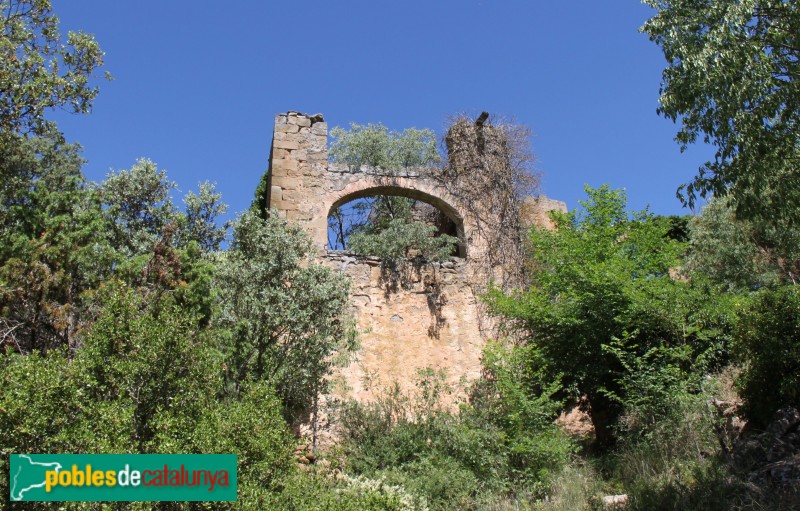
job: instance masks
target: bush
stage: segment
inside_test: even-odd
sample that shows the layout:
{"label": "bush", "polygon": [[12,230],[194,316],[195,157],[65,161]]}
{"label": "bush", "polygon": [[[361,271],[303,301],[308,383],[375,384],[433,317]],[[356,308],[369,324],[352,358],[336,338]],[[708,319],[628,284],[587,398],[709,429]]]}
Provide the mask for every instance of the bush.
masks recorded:
{"label": "bush", "polygon": [[240,509],[256,511],[265,510],[319,511],[428,511],[425,500],[413,496],[400,486],[389,484],[384,479],[369,479],[365,477],[354,477],[342,476],[334,478],[312,473],[302,473],[298,471],[286,481],[281,493],[261,493],[261,499],[254,505],[255,500],[251,499]]}
{"label": "bush", "polygon": [[[245,508],[261,494],[278,492],[291,467],[290,436],[281,415],[281,405],[273,390],[262,383],[246,382],[237,399],[222,398],[223,380],[221,356],[195,328],[195,318],[177,308],[159,307],[149,309],[142,296],[122,285],[112,284],[102,293],[99,316],[86,338],[84,346],[71,358],[57,350],[44,355],[8,353],[0,357],[0,371],[3,376],[0,398],[0,492],[8,499],[8,453],[233,453],[239,455],[240,505]],[[158,506],[167,509],[199,508],[203,505],[165,503]],[[117,509],[151,509],[151,504],[114,504]],[[24,503],[25,509],[51,509],[50,504]],[[75,504],[66,506],[71,509],[94,509],[96,504]]]}
{"label": "bush", "polygon": [[454,251],[459,241],[457,237],[445,234],[437,235],[437,227],[431,224],[407,219],[392,219],[383,229],[376,233],[366,230],[357,231],[352,234],[349,241],[349,249],[356,253],[375,256],[391,262],[406,258],[412,249],[418,251],[421,256],[431,261],[439,261],[447,259]]}
{"label": "bush", "polygon": [[219,332],[220,348],[225,356],[227,390],[235,395],[242,383],[250,379],[265,381],[274,387],[283,404],[286,418],[295,420],[308,410],[317,395],[325,392],[328,378],[336,363],[349,355],[356,343],[356,332],[350,317],[346,314],[349,292],[349,281],[329,268],[314,262],[311,241],[300,225],[289,223],[275,214],[265,220],[252,213],[245,213],[235,223],[231,248],[219,259],[214,279],[220,305],[215,324]]}
{"label": "bush", "polygon": [[520,398],[519,392],[512,396],[509,387],[511,379],[510,373],[495,369],[502,384],[486,382],[480,386],[481,397],[474,400],[473,406],[462,404],[457,412],[443,405],[443,375],[431,370],[421,371],[416,394],[401,393],[396,385],[370,404],[346,403],[338,419],[344,438],[342,443],[344,471],[372,479],[384,480],[388,484],[400,486],[413,495],[426,501],[431,509],[476,509],[502,502],[519,494],[527,500],[542,496],[550,473],[565,463],[573,450],[573,444],[552,424],[557,414],[548,396],[544,396],[541,403],[531,399],[506,405],[504,399]]}
{"label": "bush", "polygon": [[498,343],[489,343],[483,353],[484,377],[472,388],[470,413],[502,431],[509,464],[513,479],[544,491],[550,473],[566,464],[577,447],[554,423],[563,407],[563,400],[555,398],[560,388],[560,378],[547,382],[544,362],[536,348],[531,345],[506,345]]}
{"label": "bush", "polygon": [[751,303],[743,302],[736,331],[735,348],[745,367],[738,380],[738,387],[745,402],[745,412],[752,426],[763,427],[772,419],[775,412],[783,406],[800,406],[800,288],[792,284],[773,290],[764,290],[756,294]]}
{"label": "bush", "polygon": [[417,394],[412,395],[401,393],[396,385],[373,402],[365,404],[349,402],[343,406],[338,419],[344,437],[341,445],[346,472],[371,479],[382,480],[391,485],[397,485],[428,503],[432,509],[450,509],[456,503],[467,508],[484,494],[500,490],[507,471],[507,460],[501,431],[490,425],[472,423],[466,413],[455,414],[445,408],[441,401],[441,374],[431,371],[423,371],[419,382]]}

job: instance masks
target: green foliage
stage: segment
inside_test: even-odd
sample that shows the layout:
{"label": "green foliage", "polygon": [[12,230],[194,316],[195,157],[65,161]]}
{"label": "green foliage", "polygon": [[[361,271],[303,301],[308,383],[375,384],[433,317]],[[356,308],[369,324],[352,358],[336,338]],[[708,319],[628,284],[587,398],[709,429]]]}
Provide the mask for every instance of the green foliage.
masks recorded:
{"label": "green foliage", "polygon": [[691,216],[687,215],[683,216],[671,215],[664,218],[668,222],[670,227],[667,233],[667,238],[680,242],[688,242],[690,238],[690,229],[689,224],[692,218]]}
{"label": "green foliage", "polygon": [[271,169],[268,169],[261,177],[255,191],[253,200],[251,203],[249,210],[263,219],[267,219],[269,212],[268,203],[270,190],[268,186]]}
{"label": "green foliage", "polygon": [[84,294],[97,287],[112,271],[113,252],[105,236],[105,228],[97,194],[88,188],[80,169],[83,162],[79,155],[79,147],[65,143],[60,134],[49,132],[45,137],[6,137],[0,141],[0,168],[4,181],[0,197],[0,305],[2,312],[2,336],[5,343],[13,344],[16,350],[26,352],[68,345],[74,347],[88,311]]}
{"label": "green foliage", "polygon": [[148,289],[157,293],[170,292],[179,305],[198,314],[205,324],[210,319],[215,296],[212,284],[214,265],[209,253],[217,251],[226,234],[229,223],[218,226],[216,219],[228,209],[212,184],[205,182],[199,184],[199,195],[189,191],[185,198],[186,212],[180,212],[173,206],[170,191],[176,186],[150,160],[140,160],[129,170],[110,174],[97,190],[103,200],[104,229],[116,253],[115,274],[130,285]]}
{"label": "green foliage", "polygon": [[330,134],[333,139],[330,149],[330,159],[335,162],[346,164],[352,167],[370,166],[387,170],[396,170],[404,168],[433,166],[441,161],[436,145],[435,133],[428,129],[409,128],[402,132],[390,131],[381,124],[360,125],[352,122],[349,130],[339,127],[332,128]]}
{"label": "green foliage", "polygon": [[690,346],[657,346],[640,356],[626,351],[623,346],[616,343],[608,349],[616,354],[626,371],[619,381],[620,391],[615,397],[620,400],[625,407],[625,416],[620,428],[630,437],[639,434],[653,434],[652,428],[656,424],[665,424],[680,422],[683,412],[682,402],[698,394],[703,376],[702,372],[697,370],[698,363],[692,360],[693,353]]}
{"label": "green foliage", "polygon": [[175,306],[170,307],[168,303],[148,304],[141,295],[112,283],[104,291],[102,311],[77,354],[76,362],[85,376],[84,391],[90,400],[97,403],[101,409],[106,405],[125,403],[123,414],[129,419],[131,426],[129,436],[110,441],[121,442],[116,446],[137,449],[143,452],[156,434],[160,425],[176,418],[170,416],[176,408],[182,416],[197,417],[209,403],[208,390],[221,388],[220,372],[213,367],[219,364],[219,357],[203,345],[208,343],[193,331],[195,320]]}
{"label": "green foliage", "polygon": [[157,241],[162,235],[167,225],[178,220],[178,216],[170,196],[170,191],[177,185],[169,181],[164,170],[159,171],[152,161],[140,158],[130,169],[110,173],[100,187],[104,206],[104,212],[110,222],[114,246],[127,258],[151,252]]}
{"label": "green foliage", "polygon": [[271,215],[266,221],[249,211],[241,216],[235,224],[231,249],[219,258],[216,280],[220,301],[220,311],[217,323],[227,337],[225,350],[228,382],[236,392],[239,385],[250,379],[266,381],[275,386],[288,411],[294,413],[307,407],[318,392],[324,391],[325,379],[336,361],[334,354],[346,355],[352,349],[355,339],[351,323],[344,313],[348,299],[348,283],[345,278],[312,261],[311,242],[299,226],[288,223],[277,215]]}
{"label": "green foliage", "polygon": [[[148,303],[149,298],[121,284],[110,282],[98,297],[99,315],[81,347],[68,359],[65,351],[52,350],[46,356],[9,353],[0,356],[3,384],[0,392],[0,452],[5,453],[0,463],[0,491],[8,492],[7,452],[175,453],[180,452],[234,453],[239,454],[239,473],[243,507],[252,506],[252,493],[280,491],[279,482],[291,473],[290,442],[279,401],[270,387],[258,382],[244,384],[237,399],[222,398],[224,375],[221,355],[207,337],[208,332],[196,328],[196,320],[178,307]],[[74,509],[87,509],[92,506],[76,504]],[[127,508],[145,508],[134,504]]]}
{"label": "green foliage", "polygon": [[800,406],[800,289],[792,284],[773,290],[763,290],[753,297],[750,304],[745,299],[741,305],[735,340],[736,353],[745,365],[737,383],[745,403],[745,413],[755,427],[762,427],[768,423],[779,408],[787,406]]}
{"label": "green foliage", "polygon": [[400,219],[395,219],[388,222],[385,228],[376,234],[372,234],[362,231],[358,231],[352,234],[349,241],[349,249],[356,253],[376,256],[390,262],[400,260],[408,257],[412,249],[429,261],[440,261],[449,258],[458,242],[458,238],[444,234],[436,236],[437,230],[436,226],[423,222],[410,222]]}
{"label": "green foliage", "polygon": [[[694,371],[712,364],[722,355],[726,321],[726,308],[718,309],[704,288],[671,278],[670,271],[676,267],[684,245],[668,237],[669,223],[644,212],[631,214],[625,212],[625,193],[604,187],[594,190],[587,187],[588,201],[580,203],[586,209],[568,214],[553,214],[557,230],[532,230],[531,237],[532,286],[524,292],[507,295],[496,290],[487,297],[492,310],[516,321],[544,373],[544,381],[561,381],[562,395],[577,400],[583,396],[587,399],[598,442],[602,444],[612,440],[611,428],[626,402],[622,381],[633,369],[628,360],[652,355],[663,348],[673,355],[681,354],[684,371]],[[651,356],[650,361],[674,360]]]}
{"label": "green foliage", "polygon": [[196,242],[204,252],[212,252],[218,250],[221,243],[225,238],[227,229],[231,225],[227,222],[221,226],[217,225],[216,218],[224,214],[229,207],[221,201],[221,193],[215,191],[215,184],[206,181],[199,184],[199,195],[190,191],[184,198],[186,209],[181,223],[182,239],[180,244],[184,245],[190,242]]}
{"label": "green foliage", "polygon": [[281,493],[274,493],[266,496],[257,509],[263,509],[307,511],[327,510],[340,511],[427,511],[428,507],[423,500],[415,497],[399,486],[390,484],[381,479],[370,479],[363,477],[351,477],[344,475],[334,482],[330,478],[315,474],[299,475],[288,479]]}
{"label": "green foliage", "polygon": [[[522,490],[531,497],[542,494],[550,471],[564,465],[572,451],[572,444],[558,432],[553,424],[555,405],[545,396],[529,399],[514,393],[519,385],[511,380],[522,373],[522,368],[506,371],[514,362],[506,360],[508,353],[500,354],[500,348],[493,351],[492,380],[483,382],[473,394],[470,406],[462,404],[458,412],[444,404],[451,390],[444,382],[445,374],[429,369],[420,372],[416,392],[405,394],[396,386],[382,392],[373,403],[346,403],[336,419],[343,432],[344,467],[347,472],[399,486],[434,509],[476,509]],[[508,403],[515,398],[525,403]]]}
{"label": "green foliage", "polygon": [[676,138],[683,148],[699,139],[716,147],[715,160],[705,164],[691,183],[682,187],[687,202],[692,206],[698,194],[703,197],[731,195],[738,213],[749,217],[760,216],[766,220],[789,219],[797,220],[800,209],[800,180],[797,175],[797,164],[800,148],[800,104],[797,100],[800,71],[800,11],[796,3],[779,0],[719,0],[699,2],[695,0],[643,0],[658,11],[641,29],[662,48],[667,62],[662,78],[659,114],[683,125]]}
{"label": "green foliage", "polygon": [[474,386],[470,400],[474,414],[503,430],[509,465],[514,478],[522,480],[541,489],[548,480],[550,473],[566,464],[576,447],[553,423],[563,408],[563,400],[556,397],[561,388],[560,377],[549,380],[544,361],[533,345],[516,345],[508,346],[491,342],[483,352],[484,377]]}
{"label": "green foliage", "polygon": [[[387,484],[398,485],[429,504],[432,509],[450,509],[454,505],[465,507],[489,493],[501,490],[507,469],[502,434],[498,429],[490,425],[470,421],[467,414],[456,415],[442,408],[438,393],[413,396],[403,394],[395,387],[371,404],[348,403],[337,419],[344,432],[343,444],[346,472],[373,479],[384,480]],[[434,381],[428,381],[427,389],[439,388]],[[438,375],[428,375],[425,379],[438,378]]]}
{"label": "green foliage", "polygon": [[[708,404],[715,398],[713,380],[708,378],[701,392],[686,392],[685,387],[671,390],[668,413],[656,416],[648,413],[651,409],[649,403],[642,403],[643,407],[631,404],[624,419],[627,427],[619,448],[607,461],[612,474],[621,486],[619,492],[629,496],[629,509],[642,511],[680,509],[719,511],[734,509],[763,509],[751,506],[760,499],[765,504],[767,499],[752,494],[744,481],[737,480],[720,455],[713,455],[719,450],[719,440],[715,432],[719,430],[721,420]],[[642,423],[645,416],[652,420]]]}
{"label": "green foliage", "polygon": [[[797,508],[797,494],[787,487],[780,488],[753,476],[756,472],[764,473],[764,460],[752,461],[754,437],[749,434],[733,444],[738,435],[734,424],[736,419],[719,409],[719,404],[728,408],[736,398],[732,388],[735,369],[730,367],[719,373],[706,375],[697,390],[687,391],[686,385],[673,389],[669,412],[654,416],[646,413],[650,408],[649,403],[628,405],[623,422],[626,426],[618,449],[602,459],[602,465],[611,478],[607,484],[614,484],[612,493],[625,493],[629,499],[626,509],[640,511],[685,509],[715,511],[788,510]],[[652,419],[645,424],[641,419],[647,415]]]}
{"label": "green foliage", "polygon": [[45,121],[43,113],[48,109],[64,106],[76,113],[86,113],[90,110],[99,89],[89,83],[96,69],[102,66],[104,54],[91,34],[68,32],[65,45],[58,31],[59,20],[53,12],[50,0],[1,0],[0,5],[0,117],[0,134],[17,133],[43,134],[53,124]]}
{"label": "green foliage", "polygon": [[[457,238],[444,234],[436,236],[438,229],[432,224],[414,219],[415,201],[404,197],[390,196],[380,196],[359,201],[350,206],[355,214],[347,215],[341,206],[332,212],[329,221],[329,228],[334,232],[336,244],[360,254],[377,256],[392,261],[408,257],[410,250],[414,249],[426,258],[433,260],[442,260],[450,256],[458,242]],[[367,166],[382,169],[391,173],[411,167],[433,167],[442,160],[437,151],[435,136],[431,130],[406,129],[402,133],[391,131],[381,124],[360,125],[353,123],[348,131],[338,126],[331,130],[332,142],[330,152],[332,161],[355,167]]]}
{"label": "green foliage", "polygon": [[66,143],[59,133],[52,131],[41,137],[6,137],[0,140],[0,170],[5,180],[0,192],[0,307],[4,316],[0,328],[4,342],[23,352],[65,346],[76,347],[91,317],[90,305],[92,296],[100,284],[114,274],[132,285],[163,290],[177,290],[176,299],[208,319],[211,313],[210,264],[201,254],[200,247],[207,251],[217,248],[226,228],[216,228],[215,217],[226,209],[210,184],[201,184],[200,195],[188,194],[186,215],[176,211],[168,194],[172,184],[151,162],[139,161],[132,170],[112,174],[100,188],[87,184],[81,170],[83,163],[79,146]]}
{"label": "green foliage", "polygon": [[800,230],[790,225],[775,226],[772,222],[759,219],[738,219],[727,198],[720,198],[705,206],[699,215],[693,218],[690,224],[691,234],[690,250],[686,262],[686,269],[693,278],[707,278],[729,291],[738,292],[749,291],[795,281],[800,273]]}

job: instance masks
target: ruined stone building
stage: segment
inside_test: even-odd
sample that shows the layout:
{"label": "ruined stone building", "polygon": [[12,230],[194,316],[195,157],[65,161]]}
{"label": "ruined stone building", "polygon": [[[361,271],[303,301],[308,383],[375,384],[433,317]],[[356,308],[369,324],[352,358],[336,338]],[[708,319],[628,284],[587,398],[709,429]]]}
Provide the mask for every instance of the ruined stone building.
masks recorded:
{"label": "ruined stone building", "polygon": [[[522,223],[548,225],[547,210],[566,210],[566,204],[542,197],[511,201],[507,190],[498,188],[502,142],[492,127],[469,123],[455,124],[447,138],[448,169],[409,169],[397,172],[373,168],[355,168],[328,162],[327,125],[322,116],[290,112],[276,116],[270,158],[268,206],[305,226],[318,251],[318,261],[350,277],[352,307],[361,333],[361,349],[349,367],[343,370],[337,394],[367,400],[377,387],[396,381],[407,387],[415,380],[418,369],[429,367],[446,369],[451,384],[479,376],[481,351],[491,331],[478,296],[490,281],[511,281],[522,265],[519,237]],[[458,256],[440,264],[408,265],[399,276],[386,270],[379,259],[327,251],[329,214],[339,206],[356,199],[376,195],[396,195],[416,199],[436,207],[454,224],[459,240]]]}

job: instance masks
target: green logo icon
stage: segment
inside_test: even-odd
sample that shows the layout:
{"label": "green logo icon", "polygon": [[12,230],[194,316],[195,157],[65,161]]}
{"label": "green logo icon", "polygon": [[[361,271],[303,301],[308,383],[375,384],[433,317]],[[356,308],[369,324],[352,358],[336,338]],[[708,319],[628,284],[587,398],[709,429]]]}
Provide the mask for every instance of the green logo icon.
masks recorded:
{"label": "green logo icon", "polygon": [[101,455],[79,454],[15,454],[10,456],[10,501],[235,501],[237,494],[237,455],[176,454],[172,455],[112,454]]}

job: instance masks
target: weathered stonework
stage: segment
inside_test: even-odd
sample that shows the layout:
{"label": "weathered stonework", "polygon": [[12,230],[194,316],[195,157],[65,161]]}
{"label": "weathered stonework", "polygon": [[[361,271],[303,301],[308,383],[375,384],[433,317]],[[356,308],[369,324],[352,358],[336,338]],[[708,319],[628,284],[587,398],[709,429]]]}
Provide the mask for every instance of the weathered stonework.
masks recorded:
{"label": "weathered stonework", "polygon": [[376,258],[355,257],[340,251],[320,256],[319,261],[350,277],[352,311],[362,332],[362,346],[352,364],[343,372],[334,390],[337,395],[367,400],[383,387],[398,382],[406,389],[411,386],[417,377],[418,370],[430,367],[447,369],[448,381],[455,386],[461,378],[473,379],[479,377],[481,352],[484,342],[476,322],[479,314],[478,305],[465,270],[466,261],[457,257],[443,263],[409,265],[398,272],[387,271]]}
{"label": "weathered stonework", "polygon": [[555,226],[547,213],[554,211],[559,211],[565,213],[567,212],[567,208],[564,202],[551,199],[543,195],[536,197],[528,197],[523,202],[521,210],[521,222],[524,227],[538,226],[547,229],[554,229]]}
{"label": "weathered stonework", "polygon": [[[494,274],[484,255],[490,246],[491,229],[481,216],[495,214],[472,199],[467,204],[449,191],[447,183],[431,169],[420,168],[394,172],[371,168],[352,168],[327,162],[327,125],[321,116],[289,112],[276,116],[270,161],[268,206],[288,218],[304,225],[318,249],[318,261],[350,277],[353,312],[361,332],[361,349],[353,363],[342,371],[337,394],[362,400],[370,399],[377,387],[397,382],[406,389],[412,385],[419,369],[430,367],[446,369],[450,383],[473,379],[480,375],[480,357],[490,324],[477,297]],[[386,270],[377,259],[327,251],[328,217],[333,209],[355,199],[375,195],[397,195],[417,199],[437,207],[455,224],[460,243],[459,256],[441,264],[407,265],[398,273]],[[564,203],[542,197],[523,206],[520,216],[523,224],[549,225],[546,210],[553,209],[566,210]],[[511,264],[523,264],[515,259]],[[479,134],[482,144],[485,135]],[[486,197],[487,205],[493,197]]]}
{"label": "weathered stonework", "polygon": [[351,168],[345,165],[330,164],[327,160],[327,126],[321,115],[309,116],[293,112],[276,116],[270,165],[270,185],[269,207],[276,209],[289,219],[303,222],[319,251],[327,244],[327,217],[334,208],[358,198],[383,194],[405,196],[429,203],[441,210],[457,227],[459,236],[462,240],[461,255],[465,257],[467,246],[474,243],[473,235],[475,230],[470,218],[464,218],[457,206],[457,200],[448,193],[443,184],[430,175],[430,169],[410,169],[399,172],[389,172],[382,169],[363,168]]}

